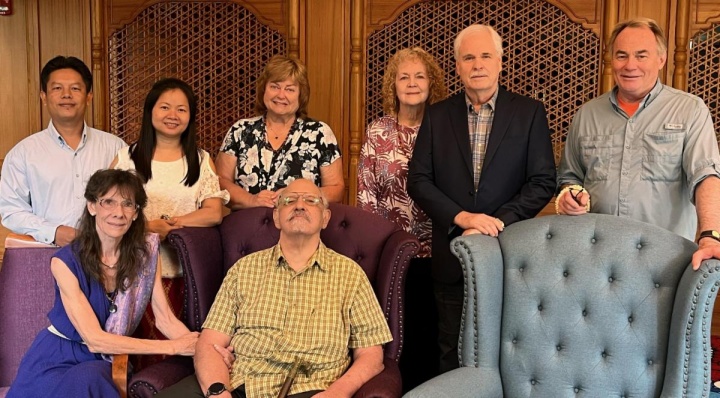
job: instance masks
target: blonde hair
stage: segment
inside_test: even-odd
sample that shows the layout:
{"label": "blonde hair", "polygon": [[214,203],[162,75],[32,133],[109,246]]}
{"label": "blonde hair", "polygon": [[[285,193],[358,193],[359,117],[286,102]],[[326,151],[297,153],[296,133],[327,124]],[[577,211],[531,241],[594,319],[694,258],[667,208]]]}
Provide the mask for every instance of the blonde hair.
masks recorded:
{"label": "blonde hair", "polygon": [[614,50],[614,44],[619,34],[627,28],[647,28],[651,30],[655,37],[659,54],[662,55],[667,53],[667,40],[664,33],[655,20],[648,18],[636,18],[621,22],[616,25],[613,30],[609,41],[611,54]]}
{"label": "blonde hair", "polygon": [[267,112],[267,108],[264,102],[264,97],[266,86],[269,82],[280,82],[289,78],[295,81],[298,86],[299,92],[299,106],[295,116],[305,119],[307,116],[307,106],[309,101],[310,91],[307,75],[307,70],[304,64],[297,58],[280,55],[275,55],[269,60],[257,81],[257,95],[255,105],[255,109],[258,115],[263,115]]}
{"label": "blonde hair", "polygon": [[417,60],[423,63],[427,71],[429,82],[429,94],[425,104],[432,104],[441,100],[447,96],[447,90],[444,79],[444,73],[432,56],[420,47],[405,48],[395,53],[389,60],[384,73],[382,86],[383,106],[384,112],[389,115],[397,115],[400,105],[398,101],[396,87],[395,83],[397,76],[399,65],[403,62],[409,60]]}

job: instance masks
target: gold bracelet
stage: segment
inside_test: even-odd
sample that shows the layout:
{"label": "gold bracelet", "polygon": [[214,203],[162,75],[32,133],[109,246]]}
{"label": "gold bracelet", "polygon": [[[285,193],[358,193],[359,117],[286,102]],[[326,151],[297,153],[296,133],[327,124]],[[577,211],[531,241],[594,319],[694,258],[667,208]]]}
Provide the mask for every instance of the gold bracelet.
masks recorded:
{"label": "gold bracelet", "polygon": [[[562,214],[559,211],[559,201],[561,200],[562,196],[569,192],[570,188],[571,189],[579,191],[578,194],[584,192],[588,193],[589,197],[589,193],[584,187],[574,184],[576,185],[570,185],[565,187],[560,191],[555,200],[555,208],[556,214]],[[590,213],[590,199],[588,196],[588,200],[585,206],[586,211]]]}

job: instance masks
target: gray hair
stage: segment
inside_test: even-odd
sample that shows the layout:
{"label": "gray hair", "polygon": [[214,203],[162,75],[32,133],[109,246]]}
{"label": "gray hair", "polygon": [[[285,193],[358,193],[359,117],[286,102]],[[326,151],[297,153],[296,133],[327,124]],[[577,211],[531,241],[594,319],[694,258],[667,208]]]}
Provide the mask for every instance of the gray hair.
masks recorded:
{"label": "gray hair", "polygon": [[466,34],[475,32],[486,31],[490,33],[492,39],[496,49],[497,54],[501,59],[503,54],[502,39],[499,35],[496,30],[491,27],[487,25],[474,24],[467,27],[460,32],[456,37],[454,43],[454,57],[457,62],[459,55],[459,49],[463,39]]}
{"label": "gray hair", "polygon": [[667,53],[667,40],[662,30],[655,20],[648,18],[636,18],[618,23],[614,28],[611,34],[610,41],[609,39],[611,53],[614,52],[614,44],[619,34],[627,28],[647,28],[651,30],[655,37],[657,45],[658,54],[662,55]]}

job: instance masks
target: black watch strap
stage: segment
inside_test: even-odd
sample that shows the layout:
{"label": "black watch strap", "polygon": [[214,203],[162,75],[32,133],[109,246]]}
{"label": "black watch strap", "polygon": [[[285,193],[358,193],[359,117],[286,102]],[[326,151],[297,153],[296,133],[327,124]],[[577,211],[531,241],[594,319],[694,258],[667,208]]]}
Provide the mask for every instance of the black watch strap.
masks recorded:
{"label": "black watch strap", "polygon": [[720,242],[720,232],[719,232],[715,230],[705,230],[707,231],[702,231],[699,236],[697,241],[699,242],[701,239],[706,238],[710,238]]}
{"label": "black watch strap", "polygon": [[205,397],[208,398],[212,396],[220,395],[221,394],[226,391],[226,388],[224,384],[219,382],[218,382],[211,384],[206,392]]}

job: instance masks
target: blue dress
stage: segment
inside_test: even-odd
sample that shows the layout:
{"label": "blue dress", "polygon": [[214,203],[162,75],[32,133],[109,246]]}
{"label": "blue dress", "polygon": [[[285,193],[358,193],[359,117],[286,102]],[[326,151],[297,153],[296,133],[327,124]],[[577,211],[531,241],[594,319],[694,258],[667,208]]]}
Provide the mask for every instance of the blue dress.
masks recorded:
{"label": "blue dress", "polygon": [[[101,355],[91,353],[70,321],[62,303],[58,286],[55,284],[55,304],[48,314],[51,324],[68,339],[58,336],[45,329],[40,332],[21,361],[16,378],[10,388],[6,398],[23,397],[44,397],[48,396],[59,397],[119,397],[119,393],[112,380],[111,363],[102,359]],[[90,279],[84,272],[70,245],[58,250],[55,256],[64,262],[77,278],[82,291],[87,298],[100,324],[104,326],[109,315],[110,304],[103,285],[98,281]]]}

